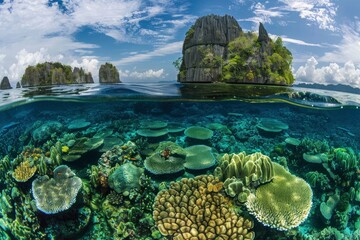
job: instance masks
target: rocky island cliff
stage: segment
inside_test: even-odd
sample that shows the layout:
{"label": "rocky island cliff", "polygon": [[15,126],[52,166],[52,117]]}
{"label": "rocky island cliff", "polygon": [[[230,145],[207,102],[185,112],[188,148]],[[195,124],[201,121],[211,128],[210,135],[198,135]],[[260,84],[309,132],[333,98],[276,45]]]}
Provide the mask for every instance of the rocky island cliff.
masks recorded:
{"label": "rocky island cliff", "polygon": [[252,83],[261,84],[291,85],[294,81],[291,69],[292,56],[289,50],[283,46],[281,38],[278,38],[274,41],[270,38],[264,26],[260,22],[258,34],[251,32],[244,32],[234,17],[226,15],[225,16],[210,15],[199,18],[188,31],[184,40],[182,54],[183,52],[182,62],[179,70],[178,81],[183,83],[202,82]]}
{"label": "rocky island cliff", "polygon": [[4,76],[0,83],[0,90],[12,89],[12,88],[9,81],[8,77],[5,76],[5,78]]}
{"label": "rocky island cliff", "polygon": [[94,82],[91,73],[85,73],[84,69],[75,67],[73,70],[71,66],[62,64],[57,62],[53,63],[54,62],[46,62],[44,63],[38,64],[35,66],[28,66],[25,71],[24,75],[22,77],[21,81],[21,85],[24,87],[41,86],[52,85],[73,84],[92,83]]}
{"label": "rocky island cliff", "polygon": [[120,76],[118,71],[116,67],[110,63],[105,63],[100,66],[99,73],[99,83],[120,83]]}

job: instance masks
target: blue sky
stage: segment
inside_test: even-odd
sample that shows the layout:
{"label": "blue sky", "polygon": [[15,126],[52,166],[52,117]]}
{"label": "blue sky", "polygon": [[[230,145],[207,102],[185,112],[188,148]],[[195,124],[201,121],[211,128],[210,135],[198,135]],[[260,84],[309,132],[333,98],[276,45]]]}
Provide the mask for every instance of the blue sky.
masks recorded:
{"label": "blue sky", "polygon": [[285,0],[263,1],[228,0],[78,0],[49,1],[45,0],[0,0],[0,63],[0,78],[6,75],[13,84],[20,79],[26,67],[45,61],[59,61],[74,66],[81,66],[92,73],[96,81],[100,65],[108,61],[114,63],[119,68],[121,80],[125,82],[176,80],[176,70],[171,63],[181,56],[182,41],[188,28],[194,23],[197,18],[208,14],[231,15],[235,17],[244,31],[257,31],[258,23],[262,21],[273,38],[281,36],[285,44],[293,54],[293,72],[298,82],[339,83],[360,87],[360,18],[359,14],[360,0]]}

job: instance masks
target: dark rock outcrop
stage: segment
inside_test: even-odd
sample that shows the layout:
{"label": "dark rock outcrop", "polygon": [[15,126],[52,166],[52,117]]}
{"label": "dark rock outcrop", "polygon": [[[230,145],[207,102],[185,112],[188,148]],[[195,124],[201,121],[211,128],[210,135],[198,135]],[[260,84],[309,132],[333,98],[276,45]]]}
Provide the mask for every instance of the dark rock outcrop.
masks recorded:
{"label": "dark rock outcrop", "polygon": [[178,78],[178,81],[183,82],[212,82],[217,80],[221,75],[221,66],[220,61],[227,58],[228,47],[228,43],[240,36],[242,30],[235,18],[227,15],[224,16],[211,15],[199,18],[187,33],[183,46],[183,61]]}
{"label": "dark rock outcrop", "polygon": [[12,89],[12,88],[9,81],[8,77],[5,76],[2,80],[0,84],[0,89],[3,90],[8,89]]}
{"label": "dark rock outcrop", "polygon": [[94,81],[91,73],[85,73],[85,71],[81,68],[75,67],[73,71],[73,75],[75,82],[80,84],[89,83],[94,83]]}
{"label": "dark rock outcrop", "polygon": [[16,84],[16,88],[21,88],[20,82],[17,82]]}
{"label": "dark rock outcrop", "polygon": [[267,84],[280,85],[290,85],[295,81],[291,71],[292,54],[283,44],[281,38],[277,38],[274,42],[269,36],[262,23],[259,24],[259,30],[258,34],[251,32],[243,32],[235,18],[227,15],[223,16],[209,15],[204,17],[199,18],[186,34],[183,46],[183,52],[182,62],[179,70],[178,81],[183,83],[192,82],[216,82],[239,83]]}
{"label": "dark rock outcrop", "polygon": [[270,42],[270,37],[269,37],[267,32],[263,24],[261,22],[259,25],[259,31],[258,40],[261,44],[263,42],[267,43]]}
{"label": "dark rock outcrop", "polygon": [[22,75],[21,84],[24,87],[40,86],[53,85],[74,84],[81,83],[93,83],[93,79],[91,73],[87,73],[81,68],[75,67],[74,72],[71,67],[72,66],[62,64],[57,62],[54,63],[50,62],[47,62],[39,64],[35,66],[31,66],[27,67],[23,76]]}
{"label": "dark rock outcrop", "polygon": [[105,63],[100,66],[99,73],[99,82],[102,83],[121,83],[119,73],[116,67],[110,63]]}

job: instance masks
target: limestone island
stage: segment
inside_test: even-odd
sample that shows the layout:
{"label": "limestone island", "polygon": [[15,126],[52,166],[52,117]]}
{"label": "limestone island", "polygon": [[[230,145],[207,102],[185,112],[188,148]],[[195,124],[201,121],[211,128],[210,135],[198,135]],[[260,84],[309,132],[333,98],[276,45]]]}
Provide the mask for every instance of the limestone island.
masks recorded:
{"label": "limestone island", "polygon": [[212,83],[216,82],[235,83],[263,84],[284,85],[291,85],[295,80],[291,72],[292,54],[283,44],[282,40],[279,36],[274,42],[269,36],[262,23],[259,24],[259,30],[258,34],[251,32],[244,32],[234,17],[227,15],[223,16],[209,15],[197,19],[194,25],[187,31],[182,50],[183,57],[173,63],[179,67],[178,82],[185,83]]}
{"label": "limestone island", "polygon": [[5,78],[4,76],[0,83],[0,90],[3,90],[12,89],[12,88],[9,81],[8,77],[5,76]]}
{"label": "limestone island", "polygon": [[[91,73],[86,73],[84,69],[76,67],[73,70],[71,66],[56,62],[47,62],[43,63],[40,63],[34,66],[28,66],[25,71],[24,75],[22,76],[21,83],[22,87],[45,86],[54,85],[75,84],[79,84],[94,83],[94,81]],[[120,83],[119,73],[115,66],[109,63],[101,65],[99,72],[100,83]]]}

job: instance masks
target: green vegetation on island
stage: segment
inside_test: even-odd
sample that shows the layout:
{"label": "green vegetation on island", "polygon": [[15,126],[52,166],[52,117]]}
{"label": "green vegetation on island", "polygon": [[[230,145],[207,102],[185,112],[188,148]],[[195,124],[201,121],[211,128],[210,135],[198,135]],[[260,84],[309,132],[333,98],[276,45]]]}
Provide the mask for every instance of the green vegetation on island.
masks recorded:
{"label": "green vegetation on island", "polygon": [[28,66],[25,71],[24,75],[22,76],[21,83],[23,87],[39,86],[54,85],[68,84],[85,83],[94,83],[91,73],[87,73],[81,68],[75,67],[73,70],[71,66],[56,62],[46,62],[44,63],[40,63],[35,66]]}
{"label": "green vegetation on island", "polygon": [[295,81],[291,71],[292,55],[290,51],[284,46],[281,38],[279,37],[274,41],[270,38],[262,23],[259,26],[259,33],[249,32],[243,32],[241,28],[233,17],[227,15],[223,16],[209,15],[198,19],[186,34],[183,46],[183,57],[178,59],[172,64],[179,69],[178,82],[216,82],[239,83],[271,84],[280,85],[290,85]]}
{"label": "green vegetation on island", "polygon": [[119,71],[117,69],[113,64],[107,62],[104,64],[102,64],[99,70],[99,82],[102,83],[119,83],[121,82],[120,79]]}

